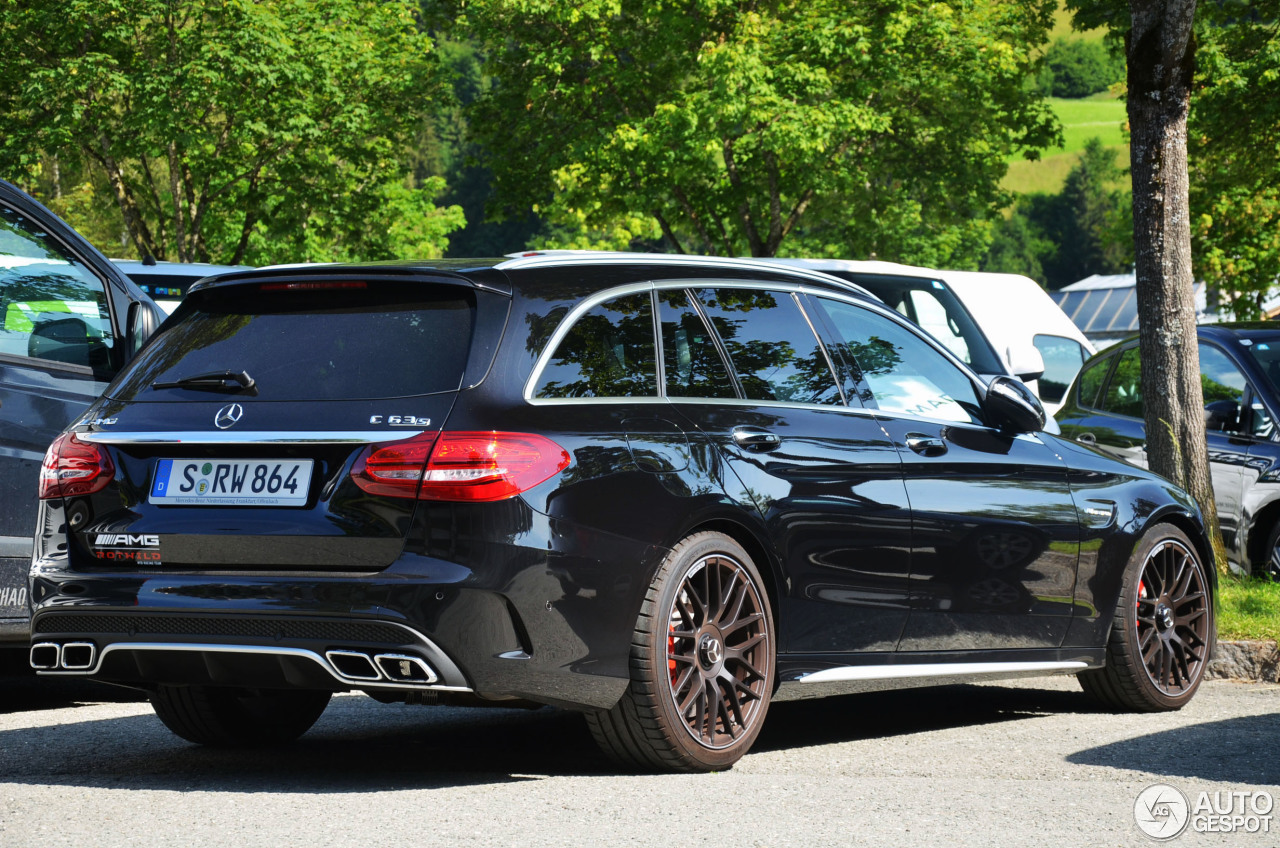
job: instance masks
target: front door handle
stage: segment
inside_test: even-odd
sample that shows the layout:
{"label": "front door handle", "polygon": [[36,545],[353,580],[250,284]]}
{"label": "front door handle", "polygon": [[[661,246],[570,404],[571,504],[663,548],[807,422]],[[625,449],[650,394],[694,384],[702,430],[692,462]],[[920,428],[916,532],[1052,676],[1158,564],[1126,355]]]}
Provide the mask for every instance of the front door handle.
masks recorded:
{"label": "front door handle", "polygon": [[906,435],[906,444],[912,451],[925,456],[939,456],[946,453],[948,448],[944,440],[938,437],[915,433]]}
{"label": "front door handle", "polygon": [[740,426],[734,428],[732,432],[733,439],[738,446],[747,450],[761,452],[773,450],[781,444],[781,437],[767,430],[761,428],[748,426]]}
{"label": "front door handle", "polygon": [[1087,432],[1076,435],[1076,441],[1091,446],[1096,444],[1096,438],[1094,434]]}

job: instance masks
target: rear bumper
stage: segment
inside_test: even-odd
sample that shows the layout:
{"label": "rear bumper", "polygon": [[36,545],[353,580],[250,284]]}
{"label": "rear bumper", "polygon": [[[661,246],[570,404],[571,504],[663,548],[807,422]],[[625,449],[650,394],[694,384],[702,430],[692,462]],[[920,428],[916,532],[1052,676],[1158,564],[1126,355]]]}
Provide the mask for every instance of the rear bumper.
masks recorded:
{"label": "rear bumper", "polygon": [[[558,527],[543,517],[542,526],[514,541],[479,541],[468,549],[466,563],[407,552],[385,570],[372,574],[204,572],[142,573],[72,570],[64,554],[37,557],[31,570],[31,645],[43,646],[34,663],[42,674],[83,676],[130,685],[199,684],[277,688],[356,689],[393,696],[399,689],[469,692],[488,700],[519,699],[579,709],[609,708],[627,687],[630,638],[648,580],[662,553],[659,548],[575,528]],[[62,661],[62,645],[92,645],[92,662],[85,663],[86,648],[72,648],[70,667]],[[400,662],[407,663],[409,679],[396,678]]]}

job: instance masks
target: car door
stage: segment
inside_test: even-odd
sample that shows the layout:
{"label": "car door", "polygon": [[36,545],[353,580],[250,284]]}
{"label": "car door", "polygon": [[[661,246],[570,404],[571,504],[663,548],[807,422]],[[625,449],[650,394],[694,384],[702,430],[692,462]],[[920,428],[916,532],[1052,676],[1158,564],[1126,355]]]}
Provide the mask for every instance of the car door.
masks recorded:
{"label": "car door", "polygon": [[730,495],[757,508],[785,571],[779,590],[782,649],[792,656],[894,650],[905,624],[910,518],[898,453],[872,415],[857,403],[847,407],[825,351],[794,294],[774,287],[736,282],[659,291],[666,396],[697,432],[720,452],[741,487]]}
{"label": "car door", "polygon": [[36,512],[37,479],[45,450],[54,437],[103,390],[127,356],[126,320],[130,303],[142,299],[96,250],[30,197],[0,181],[0,638],[24,638],[28,614],[26,590]]}
{"label": "car door", "polygon": [[880,310],[850,302],[818,298],[847,356],[859,368],[878,419],[901,454],[912,519],[909,616],[898,651],[946,651],[1051,648],[1060,646],[1070,622],[1079,548],[1079,526],[1063,460],[1033,434],[1007,434],[984,423],[979,388],[971,374],[908,326]]}

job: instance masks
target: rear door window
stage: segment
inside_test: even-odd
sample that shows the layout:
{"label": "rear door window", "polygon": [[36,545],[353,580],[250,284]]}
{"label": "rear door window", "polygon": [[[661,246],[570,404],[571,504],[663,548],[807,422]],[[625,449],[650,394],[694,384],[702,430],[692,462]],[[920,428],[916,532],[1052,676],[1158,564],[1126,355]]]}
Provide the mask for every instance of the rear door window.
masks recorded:
{"label": "rear door window", "polygon": [[666,390],[667,396],[719,399],[737,398],[737,393],[727,367],[706,324],[684,289],[659,291],[659,305]]}
{"label": "rear door window", "polygon": [[717,287],[697,290],[698,298],[725,347],[746,397],[752,400],[810,404],[838,405],[844,403],[823,348],[791,294],[754,289]]}
{"label": "rear door window", "polygon": [[246,372],[255,381],[257,396],[264,400],[368,399],[402,397],[458,390],[467,361],[475,311],[474,294],[465,286],[353,281],[346,283],[248,284],[221,287],[191,294],[151,344],[135,360],[113,394],[123,400],[169,400],[194,390],[179,388],[152,389],[153,385],[221,371]]}
{"label": "rear door window", "polygon": [[535,396],[541,398],[631,397],[657,395],[657,369],[651,294],[645,292],[615,299],[595,306],[579,318],[560,341],[544,369]]}

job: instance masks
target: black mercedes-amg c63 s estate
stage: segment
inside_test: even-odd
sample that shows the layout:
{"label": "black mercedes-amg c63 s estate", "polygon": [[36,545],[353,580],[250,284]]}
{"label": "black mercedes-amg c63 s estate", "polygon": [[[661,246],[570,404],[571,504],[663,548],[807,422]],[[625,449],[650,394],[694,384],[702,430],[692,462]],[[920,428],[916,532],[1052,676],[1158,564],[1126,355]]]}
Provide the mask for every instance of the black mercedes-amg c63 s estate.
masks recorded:
{"label": "black mercedes-amg c63 s estate", "polygon": [[44,461],[31,577],[33,666],[46,674],[82,676],[147,689],[160,719],[182,738],[206,744],[258,744],[293,739],[314,723],[334,691],[359,690],[386,702],[555,705],[581,711],[606,753],[632,768],[725,769],[749,750],[775,698],[1048,673],[1077,673],[1084,689],[1116,709],[1176,710],[1195,693],[1215,638],[1209,549],[1194,501],[1163,479],[1042,431],[1044,413],[1034,395],[1010,376],[985,383],[914,326],[853,285],[813,272],[745,261],[637,255],[527,256],[511,260],[285,267],[247,271],[197,285],[95,405],[52,444]]}

